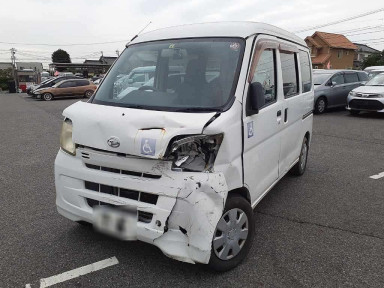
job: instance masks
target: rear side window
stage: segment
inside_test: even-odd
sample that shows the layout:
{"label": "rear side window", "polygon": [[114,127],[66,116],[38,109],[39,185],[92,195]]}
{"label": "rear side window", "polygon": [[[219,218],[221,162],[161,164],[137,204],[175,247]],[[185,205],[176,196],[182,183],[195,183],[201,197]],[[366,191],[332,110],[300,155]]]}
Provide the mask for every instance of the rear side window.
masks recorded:
{"label": "rear side window", "polygon": [[360,81],[368,81],[368,77],[367,73],[363,72],[358,72],[358,77]]}
{"label": "rear side window", "polygon": [[280,52],[281,65],[283,82],[283,86],[284,94],[285,98],[288,98],[298,94],[298,78],[297,61],[294,53]]}
{"label": "rear side window", "polygon": [[77,86],[85,86],[89,85],[89,82],[86,80],[79,80],[77,81],[76,82]]}
{"label": "rear side window", "polygon": [[302,92],[304,93],[310,91],[312,86],[311,71],[310,63],[309,59],[309,55],[308,53],[303,51],[299,51],[300,63],[301,70],[302,88]]}
{"label": "rear side window", "polygon": [[352,83],[359,82],[359,80],[357,74],[358,73],[345,73],[344,75],[345,79],[345,83]]}
{"label": "rear side window", "polygon": [[253,76],[252,83],[258,82],[262,85],[264,92],[265,101],[263,107],[271,103],[276,101],[276,85],[275,54],[275,50],[268,49],[263,51],[258,62]]}

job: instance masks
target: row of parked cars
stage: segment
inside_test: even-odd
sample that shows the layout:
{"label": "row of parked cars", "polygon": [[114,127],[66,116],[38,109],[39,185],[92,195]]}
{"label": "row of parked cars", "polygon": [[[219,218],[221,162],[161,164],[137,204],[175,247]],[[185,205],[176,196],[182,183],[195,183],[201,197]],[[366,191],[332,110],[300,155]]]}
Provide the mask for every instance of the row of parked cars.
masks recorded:
{"label": "row of parked cars", "polygon": [[82,96],[88,98],[92,96],[97,87],[92,81],[84,78],[73,75],[66,75],[48,79],[35,86],[31,86],[26,90],[27,94],[42,100],[49,101],[55,98],[60,97],[65,97]]}
{"label": "row of parked cars", "polygon": [[375,67],[364,71],[344,70],[331,70],[315,69],[313,73],[315,90],[314,112],[318,114],[324,113],[328,108],[341,107],[345,107],[354,115],[358,114],[362,111],[384,112],[384,66],[382,69]]}

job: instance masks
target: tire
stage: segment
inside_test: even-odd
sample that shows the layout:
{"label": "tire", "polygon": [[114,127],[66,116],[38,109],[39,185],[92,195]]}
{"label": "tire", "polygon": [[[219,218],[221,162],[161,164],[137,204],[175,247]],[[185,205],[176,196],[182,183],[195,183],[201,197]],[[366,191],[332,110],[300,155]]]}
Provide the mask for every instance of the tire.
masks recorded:
{"label": "tire", "polygon": [[354,116],[359,114],[360,112],[360,110],[349,110],[349,113]]}
{"label": "tire", "polygon": [[84,94],[84,98],[89,98],[93,95],[94,91],[91,90],[87,90]]}
{"label": "tire", "polygon": [[321,114],[325,112],[327,107],[327,101],[325,97],[319,97],[316,101],[314,109],[315,114]]}
{"label": "tire", "polygon": [[[227,271],[233,269],[243,261],[247,255],[252,245],[255,231],[255,226],[252,207],[248,201],[242,196],[234,194],[229,194],[228,196],[223,214],[218,223],[213,238],[211,248],[211,257],[208,265],[212,269],[221,272]],[[235,242],[240,250],[236,253],[233,249]],[[244,221],[241,226],[235,222]],[[228,222],[231,226],[227,226]],[[222,228],[228,228],[229,229],[219,229]],[[236,219],[233,221],[230,219]]]}
{"label": "tire", "polygon": [[309,145],[307,137],[304,137],[304,138],[301,149],[299,160],[291,169],[289,172],[290,174],[295,176],[299,176],[303,175],[306,169],[307,163],[308,153],[309,149]]}
{"label": "tire", "polygon": [[42,99],[45,101],[51,101],[53,99],[53,95],[50,93],[45,93],[42,95]]}

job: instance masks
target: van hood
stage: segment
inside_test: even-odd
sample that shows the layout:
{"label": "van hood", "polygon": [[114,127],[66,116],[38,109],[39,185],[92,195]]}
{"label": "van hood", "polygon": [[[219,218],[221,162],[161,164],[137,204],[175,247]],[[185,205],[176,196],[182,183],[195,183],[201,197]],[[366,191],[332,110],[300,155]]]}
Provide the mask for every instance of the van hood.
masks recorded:
{"label": "van hood", "polygon": [[179,135],[197,134],[201,134],[205,124],[216,114],[214,112],[204,113],[191,113],[171,112],[136,109],[101,105],[83,102],[79,101],[64,110],[63,115],[67,118],[71,119],[73,126],[72,138],[75,143],[81,145],[99,149],[143,157],[154,158],[162,158],[172,138]]}

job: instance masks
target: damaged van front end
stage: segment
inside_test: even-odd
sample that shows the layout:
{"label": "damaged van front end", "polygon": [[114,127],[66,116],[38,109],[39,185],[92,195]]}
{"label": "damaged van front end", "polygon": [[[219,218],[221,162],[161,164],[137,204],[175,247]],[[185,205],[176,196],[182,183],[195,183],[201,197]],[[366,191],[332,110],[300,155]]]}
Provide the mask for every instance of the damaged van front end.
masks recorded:
{"label": "damaged van front end", "polygon": [[[179,117],[178,113],[166,113],[159,111],[148,111],[144,115],[140,110],[105,106],[79,102],[64,110],[64,120],[61,138],[61,147],[55,162],[55,171],[57,198],[56,202],[59,213],[73,221],[97,224],[96,212],[99,207],[106,207],[123,212],[128,211],[136,213],[135,232],[127,237],[121,234],[123,240],[138,240],[153,244],[160,248],[165,255],[178,260],[191,263],[208,263],[211,255],[211,245],[215,228],[223,212],[228,192],[228,188],[224,173],[214,171],[213,164],[219,152],[227,144],[223,133],[202,134],[206,123],[215,118],[215,113],[192,114],[187,117]],[[109,117],[102,117],[103,113]]]}

